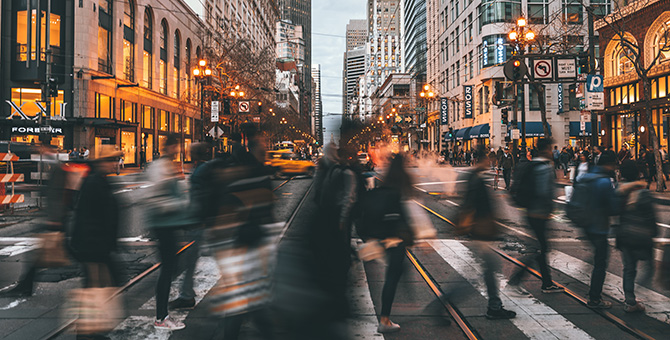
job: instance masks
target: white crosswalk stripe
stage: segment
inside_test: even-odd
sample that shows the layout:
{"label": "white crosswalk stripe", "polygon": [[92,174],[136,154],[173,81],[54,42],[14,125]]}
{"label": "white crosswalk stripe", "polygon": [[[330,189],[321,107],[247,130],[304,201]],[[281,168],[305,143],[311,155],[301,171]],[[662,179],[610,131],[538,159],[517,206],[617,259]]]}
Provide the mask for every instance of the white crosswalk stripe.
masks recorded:
{"label": "white crosswalk stripe", "polygon": [[[592,339],[592,337],[550,307],[531,296],[516,296],[500,291],[500,296],[506,308],[515,311],[518,315],[510,321],[522,332],[531,339]],[[427,241],[443,259],[473,286],[480,292],[482,296],[487,297],[486,288],[483,282],[483,270],[474,254],[464,245],[460,242],[455,240],[431,240]],[[501,280],[501,284],[505,284],[506,280]]]}

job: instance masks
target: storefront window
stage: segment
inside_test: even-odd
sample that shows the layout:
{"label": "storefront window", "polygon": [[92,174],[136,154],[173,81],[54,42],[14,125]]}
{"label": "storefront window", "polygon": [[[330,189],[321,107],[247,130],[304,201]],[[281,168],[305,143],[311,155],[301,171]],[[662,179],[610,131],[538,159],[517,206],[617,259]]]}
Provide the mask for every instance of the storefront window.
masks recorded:
{"label": "storefront window", "polygon": [[124,164],[136,164],[136,133],[128,131],[121,131],[121,149],[124,155]]}
{"label": "storefront window", "polygon": [[[41,90],[32,88],[11,88],[11,102],[21,109],[19,110],[29,118],[39,115],[41,110],[37,103],[41,101]],[[60,115],[65,115],[65,112],[61,112],[61,104],[63,103],[64,91],[60,90],[57,97],[52,98],[51,107],[51,116]],[[22,117],[13,107],[10,111],[13,115],[13,117]]]}
{"label": "storefront window", "polygon": [[620,44],[615,50],[615,57],[612,59],[613,63],[613,69],[616,75],[622,75],[633,72],[635,71],[634,66],[632,61],[634,57],[631,51],[627,48],[623,48]]}
{"label": "storefront window", "polygon": [[169,114],[170,113],[164,110],[159,110],[158,119],[159,119],[158,123],[158,127],[160,131],[168,131],[169,129],[169,117],[168,119]]}
{"label": "storefront window", "polygon": [[143,64],[142,85],[150,89],[152,88],[153,61],[152,51],[153,43],[153,16],[150,7],[147,6],[145,9],[144,20],[144,31]]}
{"label": "storefront window", "polygon": [[145,149],[145,154],[147,162],[151,162],[153,160],[154,148],[154,141],[153,134],[143,134],[144,136],[144,141],[143,141]]}
{"label": "storefront window", "polygon": [[185,117],[184,122],[184,132],[186,135],[190,135],[191,133],[191,123],[192,119],[189,117]]}
{"label": "storefront window", "polygon": [[173,116],[173,132],[181,132],[181,122],[180,115],[176,113]]}
{"label": "storefront window", "polygon": [[190,139],[185,139],[184,142],[184,161],[186,162],[190,162],[191,160],[191,148],[192,140]]}
{"label": "storefront window", "polygon": [[158,152],[162,154],[167,138],[167,136],[165,135],[159,135],[158,138]]}
{"label": "storefront window", "polygon": [[134,103],[122,100],[121,103],[121,118],[123,121],[130,122],[134,123],[137,122],[136,117],[136,104]]}
{"label": "storefront window", "polygon": [[159,89],[160,93],[167,95],[167,64],[164,60],[160,60],[159,63],[160,70]]}
{"label": "storefront window", "polygon": [[148,106],[142,106],[142,114],[141,127],[147,129],[153,129],[154,125],[154,121],[153,108],[152,108]]}
{"label": "storefront window", "polygon": [[96,93],[95,96],[95,106],[96,118],[100,118],[113,119],[113,101],[111,97]]}

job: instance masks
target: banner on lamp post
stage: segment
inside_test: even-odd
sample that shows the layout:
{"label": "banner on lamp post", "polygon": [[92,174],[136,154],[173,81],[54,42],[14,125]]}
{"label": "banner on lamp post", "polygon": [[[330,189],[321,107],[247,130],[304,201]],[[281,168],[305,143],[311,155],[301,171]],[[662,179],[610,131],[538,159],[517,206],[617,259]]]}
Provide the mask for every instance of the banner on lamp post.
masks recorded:
{"label": "banner on lamp post", "polygon": [[471,85],[464,85],[464,90],[465,108],[464,117],[465,119],[472,118],[473,118],[473,86]]}
{"label": "banner on lamp post", "polygon": [[447,98],[441,98],[440,103],[440,119],[441,125],[448,125],[448,102]]}

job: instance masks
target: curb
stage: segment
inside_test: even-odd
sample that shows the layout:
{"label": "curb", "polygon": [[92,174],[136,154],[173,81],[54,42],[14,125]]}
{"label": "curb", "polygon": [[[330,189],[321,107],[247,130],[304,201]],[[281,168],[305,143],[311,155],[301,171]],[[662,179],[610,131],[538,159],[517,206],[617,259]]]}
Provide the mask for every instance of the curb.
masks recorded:
{"label": "curb", "polygon": [[[665,197],[657,193],[652,191],[651,193],[654,198],[656,203],[662,205],[670,206],[670,197]],[[556,181],[555,184],[556,187],[561,189],[565,187],[565,186],[572,185],[572,183],[568,182],[560,182]]]}

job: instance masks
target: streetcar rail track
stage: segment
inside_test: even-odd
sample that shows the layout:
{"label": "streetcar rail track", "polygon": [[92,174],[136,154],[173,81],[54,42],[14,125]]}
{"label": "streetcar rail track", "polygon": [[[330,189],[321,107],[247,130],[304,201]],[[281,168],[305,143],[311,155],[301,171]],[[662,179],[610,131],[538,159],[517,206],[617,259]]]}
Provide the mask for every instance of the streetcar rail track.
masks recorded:
{"label": "streetcar rail track", "polygon": [[[158,262],[153,265],[134,277],[125,284],[117,289],[109,298],[108,301],[118,297],[139,282],[161,267],[161,262]],[[73,326],[76,321],[74,318],[67,321],[39,339],[47,340],[55,338]],[[282,229],[279,240],[283,239],[284,234],[294,219],[298,211],[304,202],[312,187],[312,183],[310,186],[293,213]],[[195,241],[190,241],[179,249],[176,254],[179,255],[186,251],[193,245]],[[284,181],[272,190],[274,192],[282,187],[295,178],[294,176]]]}

